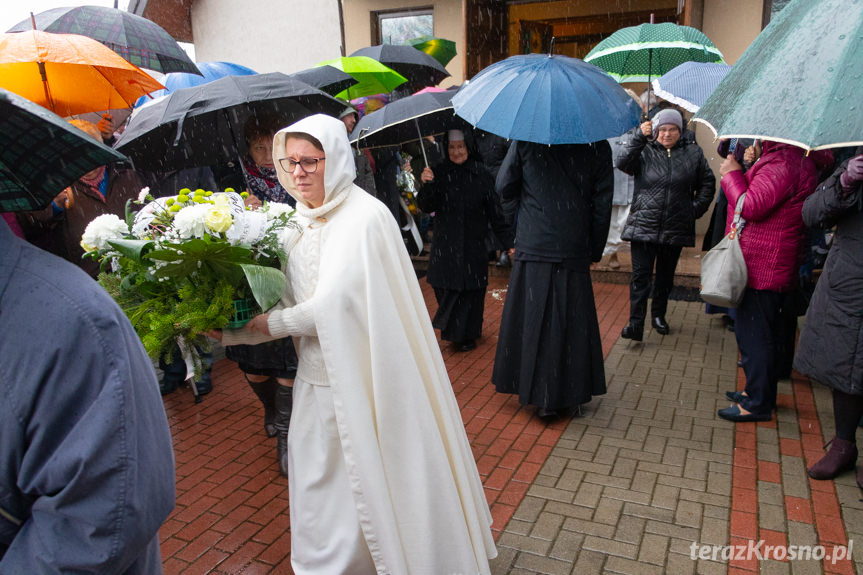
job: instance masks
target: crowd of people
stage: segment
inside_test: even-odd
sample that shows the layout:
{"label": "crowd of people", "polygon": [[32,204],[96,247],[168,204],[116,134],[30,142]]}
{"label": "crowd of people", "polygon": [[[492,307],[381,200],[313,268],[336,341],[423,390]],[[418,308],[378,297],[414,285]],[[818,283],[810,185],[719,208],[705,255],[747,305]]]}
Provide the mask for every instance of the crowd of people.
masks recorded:
{"label": "crowd of people", "polygon": [[[744,391],[729,390],[731,404],[717,415],[732,422],[765,421],[774,417],[778,380],[789,376],[792,367],[833,389],[836,434],[826,455],[808,471],[816,479],[828,479],[854,467],[858,454],[854,435],[863,414],[863,354],[859,352],[863,276],[863,149],[834,168],[832,152],[810,152],[780,141],[721,141],[718,196],[717,181],[702,150],[687,129],[685,113],[670,104],[641,98],[645,119],[628,133],[590,144],[546,145],[499,141],[492,136],[453,126],[443,137],[413,144],[424,147],[430,163],[415,171],[409,159],[418,156],[397,149],[369,150],[352,147],[348,141],[358,110],[349,106],[337,117],[314,115],[289,125],[277,115],[254,116],[243,127],[247,153],[232,171],[223,166],[141,174],[127,167],[101,166],[61,192],[44,211],[7,215],[0,234],[16,238],[0,265],[0,288],[3,281],[20,282],[27,291],[27,273],[45,257],[23,238],[81,268],[60,267],[89,305],[75,308],[81,331],[107,320],[118,332],[92,354],[127,344],[125,371],[138,370],[146,376],[142,387],[136,375],[97,390],[113,402],[127,396],[173,393],[187,376],[179,353],[159,359],[164,376],[158,386],[130,328],[110,316],[120,312],[80,278],[100,273],[95,260],[81,260],[80,238],[86,224],[99,214],[121,215],[145,185],[155,197],[174,195],[180,188],[247,189],[250,207],[264,202],[290,203],[302,224],[284,237],[287,282],[279,304],[257,316],[244,329],[212,331],[264,407],[264,432],[275,439],[279,471],[289,479],[292,555],[295,573],[488,572],[488,559],[496,554],[489,527],[492,520],[433,327],[458,353],[469,353],[483,337],[484,306],[490,261],[512,266],[491,378],[497,392],[517,395],[520,404],[535,407],[539,418],[570,417],[607,388],[590,268],[606,256],[613,269],[623,242],[628,242],[632,258],[629,320],[620,337],[643,342],[649,299],[653,330],[665,336],[675,329],[666,318],[677,263],[685,246],[695,246],[697,221],[713,207],[705,250],[728,232],[736,213],[746,222],[740,240],[750,279],[737,309],[707,309],[724,315],[734,331],[746,380]],[[0,499],[24,525],[5,543],[5,562],[33,560],[40,549],[39,534],[59,528],[50,519],[80,511],[84,479],[74,473],[74,460],[50,459],[52,468],[30,467],[17,478],[21,499]],[[155,439],[129,440],[141,450],[124,456],[149,461],[169,488],[152,493],[153,506],[140,526],[99,532],[106,540],[121,536],[138,553],[110,548],[130,571],[146,573],[159,548],[152,536],[173,505],[172,453],[163,412],[152,410],[152,396],[143,414],[152,421]],[[809,247],[807,229],[834,227],[833,244],[809,304],[809,314],[795,355],[801,262]],[[430,255],[426,281],[434,288],[437,311],[429,318],[402,235],[405,217],[430,218]],[[53,452],[100,420],[83,418],[66,429],[40,434],[30,449]],[[45,314],[74,292],[54,285],[42,295]],[[110,127],[74,121],[89,137],[110,143],[114,136]],[[51,404],[86,410],[98,397],[54,397]],[[406,177],[417,195],[413,217],[399,191]],[[208,365],[194,385],[202,396],[212,390]],[[67,495],[45,501],[31,495],[61,489]],[[78,561],[72,537],[68,561]],[[5,269],[17,266],[11,280],[4,280]],[[7,426],[17,415],[0,418]]]}

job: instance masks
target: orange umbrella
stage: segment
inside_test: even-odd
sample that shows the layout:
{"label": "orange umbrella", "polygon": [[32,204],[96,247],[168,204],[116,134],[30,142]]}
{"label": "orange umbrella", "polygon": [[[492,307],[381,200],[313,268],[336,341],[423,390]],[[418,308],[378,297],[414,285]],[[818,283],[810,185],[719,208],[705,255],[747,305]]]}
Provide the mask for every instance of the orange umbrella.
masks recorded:
{"label": "orange umbrella", "polygon": [[132,106],[139,97],[164,87],[140,69],[97,41],[83,36],[71,34],[55,34],[32,30],[31,31],[3,34],[0,38],[0,86],[63,116],[128,107]]}

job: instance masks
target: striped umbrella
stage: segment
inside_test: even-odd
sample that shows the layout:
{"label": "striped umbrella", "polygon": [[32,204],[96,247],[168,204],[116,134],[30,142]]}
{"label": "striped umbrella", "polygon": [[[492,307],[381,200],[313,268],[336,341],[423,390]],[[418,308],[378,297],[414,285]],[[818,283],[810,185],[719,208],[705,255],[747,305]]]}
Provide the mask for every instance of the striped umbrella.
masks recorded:
{"label": "striped umbrella", "polygon": [[35,29],[55,33],[83,35],[99,41],[136,66],[164,73],[175,72],[201,73],[178,43],[161,27],[153,22],[144,18],[119,9],[102,6],[71,6],[51,9],[35,15],[35,27],[28,18],[11,27],[7,32],[20,32]]}
{"label": "striped umbrella", "polygon": [[724,63],[722,55],[709,38],[697,29],[672,23],[642,24],[638,26],[623,28],[602,41],[583,59],[601,68],[619,82],[650,82],[652,78],[663,75],[682,63],[690,61],[699,62]]}
{"label": "striped umbrella", "polygon": [[653,79],[652,86],[656,95],[693,113],[697,112],[721,81],[731,69],[730,65],[713,63],[684,62],[659,78]]}

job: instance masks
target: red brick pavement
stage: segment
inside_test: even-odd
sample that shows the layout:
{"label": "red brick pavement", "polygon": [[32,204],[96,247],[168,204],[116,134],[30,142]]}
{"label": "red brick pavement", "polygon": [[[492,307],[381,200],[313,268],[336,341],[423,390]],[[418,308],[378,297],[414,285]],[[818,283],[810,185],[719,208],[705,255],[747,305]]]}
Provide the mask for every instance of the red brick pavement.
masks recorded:
{"label": "red brick pavement", "polygon": [[[757,448],[757,431],[758,427],[776,429],[776,418],[768,422],[735,424],[735,442],[732,484],[732,505],[730,527],[731,545],[748,545],[750,541],[764,540],[764,547],[800,545],[799,541],[789,541],[787,522],[797,522],[813,526],[819,544],[825,547],[831,558],[834,545],[849,546],[834,481],[816,481],[808,478],[809,498],[784,495],[784,504],[786,517],[786,532],[759,528],[758,481],[782,484],[782,464],[759,459]],[[799,439],[783,437],[779,439],[779,455],[802,459],[803,465],[808,468],[824,455],[822,431],[809,380],[798,373],[792,372],[792,394],[779,394],[777,402],[780,410],[794,410],[799,427]],[[856,572],[853,561],[848,557],[835,561],[821,561],[821,572],[831,574],[852,574]],[[749,557],[744,560],[732,559],[729,563],[729,575],[747,575],[760,570],[757,558]],[[743,370],[738,368],[738,390],[743,390],[746,384]],[[799,467],[793,467],[791,473],[799,473]],[[777,561],[784,557],[784,550],[781,556],[773,555]]]}
{"label": "red brick pavement", "polygon": [[[164,398],[174,441],[177,479],[177,506],[160,531],[164,569],[168,575],[203,573],[225,574],[290,573],[290,525],[288,509],[287,481],[279,475],[274,455],[276,441],[263,434],[262,409],[234,364],[224,359],[213,367],[214,391],[195,406],[191,393],[185,389]],[[442,344],[442,351],[494,518],[494,537],[499,536],[568,423],[564,421],[548,424],[533,416],[533,408],[520,407],[515,396],[495,394],[490,380],[507,278],[491,277],[486,302],[484,336],[475,350],[467,353],[455,353],[448,344]],[[595,284],[594,289],[605,355],[611,350],[628,315],[628,290],[625,285]],[[431,314],[436,308],[432,289],[424,282],[420,282]]]}

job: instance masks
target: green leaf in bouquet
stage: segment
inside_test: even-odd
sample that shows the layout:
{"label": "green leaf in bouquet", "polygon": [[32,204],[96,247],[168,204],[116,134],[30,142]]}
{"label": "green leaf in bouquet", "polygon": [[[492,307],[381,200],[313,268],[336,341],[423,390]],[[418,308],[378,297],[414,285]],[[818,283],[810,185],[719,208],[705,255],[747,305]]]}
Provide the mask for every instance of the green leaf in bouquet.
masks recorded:
{"label": "green leaf in bouquet", "polygon": [[136,262],[141,262],[142,258],[152,247],[154,243],[152,240],[130,239],[118,239],[107,242],[122,255]]}
{"label": "green leaf in bouquet", "polygon": [[277,303],[281,296],[286,284],[286,278],[284,273],[280,270],[276,268],[263,266],[252,264],[242,264],[241,266],[251,289],[253,296],[262,310],[267,310]]}

